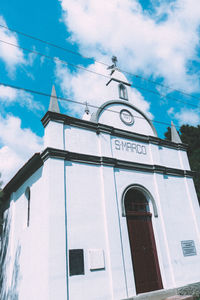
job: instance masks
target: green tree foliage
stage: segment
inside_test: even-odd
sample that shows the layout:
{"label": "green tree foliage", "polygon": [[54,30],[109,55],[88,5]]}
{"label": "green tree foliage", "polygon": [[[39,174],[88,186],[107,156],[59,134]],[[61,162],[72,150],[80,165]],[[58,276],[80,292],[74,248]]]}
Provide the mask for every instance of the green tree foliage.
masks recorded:
{"label": "green tree foliage", "polygon": [[0,174],[0,198],[2,195],[2,189],[1,189],[3,182],[1,180],[1,172]]}
{"label": "green tree foliage", "polygon": [[1,180],[1,172],[0,175],[0,237],[1,239],[2,225],[3,220],[2,222],[3,216],[3,202],[2,200],[3,196],[3,192],[1,187],[2,187],[3,182]]}
{"label": "green tree foliage", "polygon": [[[194,178],[194,181],[196,189],[199,202],[200,204],[200,124],[196,127],[187,125],[181,125],[179,134],[181,138],[182,142],[188,145],[188,152],[187,150],[190,165],[191,169],[192,170],[197,172]],[[171,131],[169,127],[168,126],[167,131],[165,134],[165,138],[169,140],[171,139]]]}

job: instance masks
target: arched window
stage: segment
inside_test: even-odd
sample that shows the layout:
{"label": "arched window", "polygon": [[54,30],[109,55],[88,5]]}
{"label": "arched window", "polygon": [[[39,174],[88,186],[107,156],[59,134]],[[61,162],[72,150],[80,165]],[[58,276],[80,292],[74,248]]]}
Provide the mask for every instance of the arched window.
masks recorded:
{"label": "arched window", "polygon": [[136,189],[134,190],[131,189],[127,191],[125,199],[125,206],[126,214],[139,213],[149,213],[149,205],[147,200],[144,194],[140,191]]}
{"label": "arched window", "polygon": [[25,193],[25,194],[27,201],[27,227],[29,227],[30,223],[30,187],[27,187]]}
{"label": "arched window", "polygon": [[119,84],[119,98],[126,100],[128,100],[127,89],[126,88],[123,84]]}
{"label": "arched window", "polygon": [[[122,207],[122,216],[125,217],[126,215],[126,205],[132,205],[130,204],[127,203],[136,201],[135,206],[137,206],[138,200],[133,200],[136,199],[138,195],[138,199],[146,199],[142,201],[144,201],[148,204],[147,206],[147,210],[148,212],[152,211],[154,217],[158,218],[158,213],[156,203],[154,199],[151,194],[144,186],[136,184],[132,184],[125,189],[122,195],[121,201]],[[133,203],[131,204],[134,205]]]}

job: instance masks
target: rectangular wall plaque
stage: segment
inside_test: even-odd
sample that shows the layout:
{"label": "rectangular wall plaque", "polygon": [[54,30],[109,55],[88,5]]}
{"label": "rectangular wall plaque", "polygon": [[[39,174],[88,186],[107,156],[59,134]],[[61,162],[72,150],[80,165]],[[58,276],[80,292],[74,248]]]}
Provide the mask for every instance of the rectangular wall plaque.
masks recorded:
{"label": "rectangular wall plaque", "polygon": [[88,250],[89,262],[89,266],[90,270],[96,270],[105,269],[104,252],[102,249],[90,249]]}
{"label": "rectangular wall plaque", "polygon": [[185,256],[192,256],[197,255],[195,244],[193,240],[187,240],[185,241],[181,241],[181,244],[184,257]]}

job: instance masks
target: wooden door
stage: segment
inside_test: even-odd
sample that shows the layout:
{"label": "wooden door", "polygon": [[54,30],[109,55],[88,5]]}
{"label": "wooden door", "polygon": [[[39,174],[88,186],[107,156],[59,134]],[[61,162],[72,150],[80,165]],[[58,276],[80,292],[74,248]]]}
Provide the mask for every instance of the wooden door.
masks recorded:
{"label": "wooden door", "polygon": [[134,274],[137,294],[157,290],[163,288],[162,283],[158,260],[151,218],[151,214],[148,210],[148,203],[143,195],[139,195],[137,191],[136,196],[131,198],[129,194],[128,200],[125,207],[126,207],[127,223],[129,235],[130,244]]}

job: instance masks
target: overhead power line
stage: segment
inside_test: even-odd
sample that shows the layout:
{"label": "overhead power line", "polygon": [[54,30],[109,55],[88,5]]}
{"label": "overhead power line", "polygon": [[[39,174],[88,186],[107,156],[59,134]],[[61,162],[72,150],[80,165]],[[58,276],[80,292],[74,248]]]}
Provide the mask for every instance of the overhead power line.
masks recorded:
{"label": "overhead power line", "polygon": [[[97,63],[101,64],[105,66],[109,66],[109,65],[101,61],[95,60],[95,59],[91,57],[85,56],[76,51],[74,51],[64,47],[48,41],[46,41],[42,39],[23,32],[12,28],[10,28],[2,24],[0,24],[0,27],[19,34],[37,41],[42,43],[53,47],[64,51],[78,56],[83,58],[91,60]],[[191,97],[195,99],[200,100],[200,98],[196,96],[192,95],[184,90],[178,89],[176,89],[167,85],[160,83],[144,77],[140,75],[129,72],[120,68],[119,70],[122,72],[140,79],[151,83],[155,85],[158,85],[162,87],[172,91],[173,92],[177,92],[183,94],[183,95]]]}
{"label": "overhead power line", "polygon": [[137,89],[143,90],[148,92],[151,93],[158,95],[165,98],[173,100],[177,102],[178,102],[191,106],[195,108],[200,108],[200,106],[189,103],[182,100],[180,100],[171,96],[166,95],[158,92],[154,91],[138,86],[134,84],[131,85]]}
{"label": "overhead power line", "polygon": [[38,41],[42,43],[53,47],[64,51],[78,56],[83,58],[98,62],[98,63],[103,64],[107,66],[107,64],[105,64],[102,62],[97,61],[90,57],[85,56],[76,51],[71,50],[67,48],[65,48],[59,45],[57,45],[54,43],[47,41],[44,40],[39,38],[25,33],[18,30],[13,29],[1,24],[0,23],[0,27],[4,28],[8,30],[19,34],[32,39]]}
{"label": "overhead power line", "polygon": [[[67,65],[83,70],[93,74],[97,75],[110,79],[111,77],[107,75],[85,68],[79,65],[74,64],[60,59],[59,58],[50,56],[37,51],[28,49],[17,45],[3,40],[0,40],[0,42],[4,43],[11,46],[21,49],[30,53],[32,53],[51,60],[55,62],[59,62],[63,64]],[[135,87],[160,96],[167,99],[173,100],[177,102],[183,103],[190,106],[197,108],[200,106],[196,105],[181,100],[174,97],[169,96],[158,92],[147,89],[134,85],[133,86]]]}
{"label": "overhead power line", "polygon": [[21,49],[28,52],[33,53],[42,57],[44,57],[51,60],[55,61],[60,62],[63,64],[64,64],[78,68],[91,73],[105,77],[110,79],[110,76],[105,75],[101,73],[96,72],[85,68],[79,65],[76,65],[60,59],[56,57],[54,57],[41,53],[37,51],[28,49],[17,45],[6,41],[0,40],[0,42],[1,42],[8,45]]}
{"label": "overhead power line", "polygon": [[[0,87],[1,85],[4,86],[9,87],[18,90],[22,90],[22,91],[47,97],[51,97],[56,98],[60,101],[64,101],[76,104],[85,106],[86,105],[86,101],[82,102],[73,100],[68,98],[56,96],[52,96],[51,94],[43,92],[30,89],[21,87],[14,85],[9,84],[2,82],[0,82]],[[166,122],[150,119],[148,119],[152,122],[154,122],[160,124],[171,126],[171,124]],[[98,109],[101,107],[99,106],[87,103],[88,106],[92,108]],[[119,114],[119,112],[111,109],[107,109],[107,111]],[[146,119],[143,117],[134,115],[135,118],[144,119]],[[179,128],[180,126],[179,127],[176,123],[175,126]]]}

